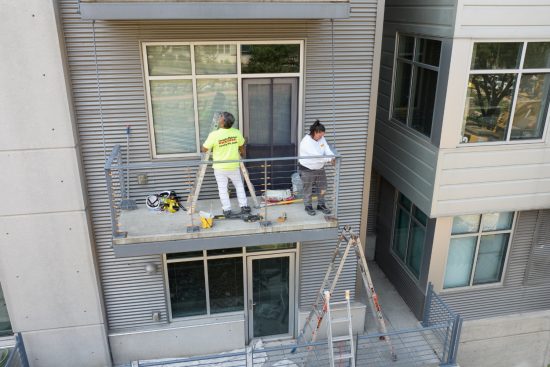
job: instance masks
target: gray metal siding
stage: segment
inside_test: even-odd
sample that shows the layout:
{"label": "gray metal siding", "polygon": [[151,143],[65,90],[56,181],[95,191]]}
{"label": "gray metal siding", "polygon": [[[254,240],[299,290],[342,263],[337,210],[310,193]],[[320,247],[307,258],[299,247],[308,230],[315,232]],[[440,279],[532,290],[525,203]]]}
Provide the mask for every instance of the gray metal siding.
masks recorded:
{"label": "gray metal siding", "polygon": [[431,246],[433,235],[433,221],[429,222],[426,236],[420,281],[416,281],[404,268],[391,253],[391,247],[395,202],[395,188],[383,178],[380,183],[379,192],[379,200],[375,260],[380,267],[418,319],[421,320],[425,296],[426,282],[431,254]]}
{"label": "gray metal siding", "polygon": [[533,244],[529,258],[525,280],[525,283],[529,285],[534,285],[548,282],[550,279],[550,210],[542,210],[538,212],[538,218],[535,230],[535,235]]}
{"label": "gray metal siding", "polygon": [[455,10],[455,1],[432,1],[428,0],[406,1],[391,0],[386,2],[378,96],[377,117],[373,164],[376,171],[378,172],[412,200],[426,213],[430,216],[436,175],[437,155],[437,145],[439,144],[440,128],[444,107],[448,64],[450,60],[451,40],[443,38],[438,86],[431,140],[401,123],[389,120],[391,100],[396,32],[415,35],[425,35],[435,37],[451,37],[454,24]]}
{"label": "gray metal siding", "polygon": [[[341,174],[339,217],[341,223],[350,224],[357,230],[360,222],[366,146],[377,0],[372,0],[352,1],[350,19],[335,21],[335,124],[331,121],[332,109],[331,36],[330,21],[152,21],[148,22],[126,21],[96,21],[96,43],[106,147],[108,151],[114,144],[125,144],[124,127],[128,124],[132,125],[131,158],[133,162],[146,162],[151,160],[145,96],[140,51],[140,41],[252,40],[306,39],[304,115],[305,129],[316,118],[320,118],[328,128],[327,137],[344,157]],[[76,120],[78,129],[101,279],[110,330],[157,324],[151,317],[151,311],[161,311],[161,323],[167,323],[165,287],[162,274],[145,275],[144,263],[152,262],[161,268],[161,256],[146,256],[127,258],[116,258],[111,248],[110,220],[103,173],[104,154],[91,22],[79,19],[77,0],[61,0],[59,5],[66,46]],[[300,305],[309,306],[319,286],[335,242],[304,243],[301,248],[300,281]],[[341,289],[355,289],[355,271],[353,266],[348,266],[342,277]],[[177,180],[178,172],[157,178],[158,188],[172,187]],[[142,193],[136,190],[139,199]]]}
{"label": "gray metal siding", "polygon": [[[549,214],[539,215],[539,211],[527,211],[518,213],[510,250],[503,286],[492,288],[482,288],[449,292],[442,292],[441,295],[451,308],[466,318],[480,318],[542,310],[550,308],[550,281],[531,286],[525,286],[526,271],[532,247],[536,242],[535,231],[538,223],[547,227]],[[546,267],[546,273],[550,272]]]}

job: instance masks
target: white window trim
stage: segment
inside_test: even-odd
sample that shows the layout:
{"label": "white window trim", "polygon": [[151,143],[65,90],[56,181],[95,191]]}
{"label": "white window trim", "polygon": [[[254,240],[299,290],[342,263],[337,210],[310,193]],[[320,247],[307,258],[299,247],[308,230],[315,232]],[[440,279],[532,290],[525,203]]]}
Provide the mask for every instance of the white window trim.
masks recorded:
{"label": "white window trim", "polygon": [[401,266],[410,278],[418,285],[420,285],[420,280],[422,273],[422,268],[424,261],[424,254],[426,243],[426,237],[424,239],[423,250],[423,256],[420,265],[420,269],[418,277],[411,271],[405,261],[400,258],[398,254],[396,254],[394,250],[395,228],[397,217],[398,209],[402,208],[406,210],[406,208],[402,207],[399,202],[399,195],[401,194],[407,198],[411,203],[411,208],[408,213],[411,220],[410,219],[407,235],[407,250],[405,256],[406,260],[409,248],[409,241],[411,232],[410,230],[412,221],[424,227],[426,236],[427,232],[428,223],[430,218],[426,215],[427,219],[426,225],[423,224],[416,219],[413,214],[413,208],[420,210],[410,199],[401,193],[397,190],[395,190],[395,194],[392,227],[390,247],[390,253]]}
{"label": "white window trim", "polygon": [[[229,41],[221,40],[217,41],[186,42],[172,41],[167,42],[157,41],[141,41],[142,69],[146,93],[148,128],[149,128],[150,152],[152,159],[195,158],[200,156],[199,152],[201,144],[199,126],[196,84],[197,79],[220,78],[237,80],[237,100],[239,115],[239,130],[243,132],[243,120],[242,79],[261,78],[292,77],[298,77],[298,119],[297,124],[298,132],[302,132],[303,98],[303,87],[305,80],[304,75],[305,59],[304,40],[251,40]],[[156,142],[154,131],[150,85],[150,80],[192,80],[195,126],[195,136],[197,152],[186,153],[160,154],[157,153]],[[262,45],[297,44],[300,48],[300,59],[299,72],[295,73],[242,74],[241,69],[241,45]],[[149,72],[147,54],[147,46],[161,46],[164,45],[190,45],[191,71],[191,75],[183,76],[149,76]],[[236,45],[237,69],[237,74],[207,75],[195,75],[195,69],[194,46],[201,45],[220,45],[218,44],[231,45]]]}
{"label": "white window trim", "polygon": [[[517,218],[517,212],[513,212],[513,217],[510,230],[502,230],[483,232],[481,223],[483,214],[481,214],[480,225],[477,232],[452,235],[452,226],[451,224],[448,245],[444,261],[445,267],[442,275],[441,286],[441,293],[451,293],[475,289],[500,288],[504,287],[504,281],[509,261],[509,255],[511,250],[513,237]],[[491,283],[475,285],[472,284],[475,273],[475,267],[477,263],[479,249],[479,245],[482,235],[504,234],[502,233],[508,233],[509,235],[506,253],[500,281]],[[450,244],[453,238],[474,237],[472,236],[477,236],[474,260],[468,286],[448,288],[444,288]],[[491,213],[483,213],[487,215]]]}
{"label": "white window trim", "polygon": [[[523,73],[527,70],[529,74],[534,73],[550,73],[550,68],[542,69],[524,69],[523,66],[528,42],[533,42],[537,43],[542,42],[550,42],[550,40],[518,40],[508,39],[504,40],[500,39],[472,39],[470,47],[470,51],[466,77],[464,84],[465,85],[462,104],[464,112],[461,121],[459,140],[456,147],[493,146],[509,145],[536,144],[545,143],[550,122],[550,109],[548,110],[543,131],[542,137],[535,139],[527,139],[509,140],[511,132],[517,98],[519,91],[518,87]],[[518,74],[517,78],[517,82],[515,86],[508,129],[506,136],[506,140],[488,142],[466,143],[461,143],[464,131],[464,127],[465,109],[468,92],[468,84],[470,75],[477,74],[508,74],[513,73]],[[521,59],[520,60],[520,68],[510,69],[500,69],[496,70],[490,69],[482,69],[472,70],[471,66],[475,43],[523,43]]]}
{"label": "white window trim", "polygon": [[[426,135],[411,127],[411,108],[412,104],[410,98],[417,82],[414,65],[437,72],[438,77],[437,78],[435,95],[437,96],[439,84],[440,66],[437,67],[416,61],[417,42],[419,38],[433,40],[443,42],[443,40],[438,38],[397,32],[396,34],[392,75],[390,98],[389,113],[388,120],[401,126],[406,126],[414,133],[420,137],[428,141],[431,141],[433,130],[435,111],[435,104],[432,113],[432,123],[429,136]],[[407,121],[404,123],[393,116],[395,91],[395,85],[398,60],[407,63],[411,65],[411,82],[409,86],[409,100],[407,112]],[[414,38],[412,61],[398,56],[399,45],[399,41],[402,36],[410,37]],[[441,62],[441,54],[440,52],[439,65]]]}
{"label": "white window trim", "polygon": [[[287,253],[291,253],[295,254],[295,268],[291,270],[295,272],[294,281],[294,292],[292,295],[295,299],[295,305],[298,304],[299,285],[296,280],[299,276],[298,268],[300,243],[296,243],[296,247],[292,248],[277,250],[259,251],[247,252],[244,246],[241,253],[218,255],[207,255],[207,250],[202,250],[203,255],[201,256],[177,259],[168,259],[165,253],[162,258],[164,273],[164,279],[166,299],[166,305],[168,312],[168,322],[173,322],[202,320],[237,315],[247,316],[247,301],[248,297],[247,290],[247,257],[257,255],[274,255]],[[168,274],[168,263],[175,263],[197,261],[203,261],[204,266],[205,280],[206,314],[192,316],[178,317],[173,317],[170,296],[170,286]],[[241,257],[243,265],[243,310],[211,314],[210,311],[210,305],[208,273],[207,261],[210,260],[230,258],[235,258]]]}

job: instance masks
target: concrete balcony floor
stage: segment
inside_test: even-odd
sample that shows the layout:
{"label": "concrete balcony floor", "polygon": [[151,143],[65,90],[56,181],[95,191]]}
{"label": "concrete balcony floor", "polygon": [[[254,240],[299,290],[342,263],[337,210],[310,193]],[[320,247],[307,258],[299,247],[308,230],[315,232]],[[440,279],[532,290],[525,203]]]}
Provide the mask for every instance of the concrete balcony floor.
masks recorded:
{"label": "concrete balcony floor", "polygon": [[[197,239],[285,232],[298,232],[310,230],[337,228],[337,221],[326,217],[320,210],[315,216],[308,215],[304,210],[303,202],[281,205],[276,205],[258,209],[252,208],[252,214],[259,214],[272,224],[268,226],[261,226],[259,222],[245,222],[240,219],[215,219],[213,227],[208,229],[201,228],[198,232],[187,232],[187,227],[192,225],[200,226],[200,217],[198,213],[202,211],[209,212],[218,215],[222,214],[219,199],[198,200],[196,212],[193,216],[182,210],[175,213],[152,211],[140,204],[137,210],[122,210],[119,219],[119,231],[128,233],[125,238],[113,238],[113,245],[128,245],[140,243]],[[240,210],[236,199],[231,199],[234,212]],[[287,220],[281,223],[276,219],[286,214]]]}

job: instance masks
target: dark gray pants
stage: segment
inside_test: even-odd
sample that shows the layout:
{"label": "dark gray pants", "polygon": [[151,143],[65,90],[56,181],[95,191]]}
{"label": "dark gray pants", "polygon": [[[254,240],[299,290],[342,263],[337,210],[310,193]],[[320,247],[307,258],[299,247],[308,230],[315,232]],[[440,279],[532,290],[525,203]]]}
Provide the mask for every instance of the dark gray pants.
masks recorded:
{"label": "dark gray pants", "polygon": [[304,204],[306,206],[312,206],[312,192],[314,184],[317,190],[317,205],[325,205],[325,196],[327,188],[327,180],[324,168],[317,170],[311,170],[301,166],[299,171],[303,186]]}

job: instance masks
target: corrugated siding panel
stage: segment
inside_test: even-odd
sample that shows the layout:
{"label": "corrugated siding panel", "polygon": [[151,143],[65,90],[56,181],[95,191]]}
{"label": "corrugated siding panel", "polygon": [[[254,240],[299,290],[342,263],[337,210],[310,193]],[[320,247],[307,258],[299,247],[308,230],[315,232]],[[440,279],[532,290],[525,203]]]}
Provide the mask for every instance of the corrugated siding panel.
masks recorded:
{"label": "corrugated siding panel", "polygon": [[479,318],[541,310],[550,308],[550,281],[534,286],[525,286],[526,270],[530,253],[535,240],[535,230],[539,221],[548,228],[548,213],[544,219],[537,211],[520,212],[516,222],[503,287],[476,289],[440,294],[451,308],[466,318]]}
{"label": "corrugated siding panel", "polygon": [[[336,147],[343,156],[339,213],[341,223],[351,224],[357,231],[360,223],[370,92],[377,0],[372,0],[352,1],[351,19],[334,21],[335,62],[335,123],[331,123],[332,109],[331,35],[330,21],[204,21],[96,22],[96,44],[106,145],[108,150],[116,144],[125,144],[124,126],[132,125],[131,158],[133,162],[150,162],[149,136],[139,41],[202,40],[250,40],[306,39],[305,109],[305,128],[317,117],[327,124],[329,143],[336,143]],[[77,13],[78,5],[77,0],[60,0],[59,4],[70,71],[75,113],[79,135],[101,278],[110,329],[115,329],[156,324],[151,317],[152,311],[161,311],[161,323],[166,322],[167,310],[163,274],[149,276],[144,273],[144,264],[151,261],[160,266],[162,259],[158,256],[117,259],[110,246],[110,221],[103,172],[104,154],[93,40],[92,22],[81,20]],[[304,243],[302,247],[300,272],[300,305],[309,306],[319,286],[335,242]],[[172,172],[155,178],[159,189],[171,188],[186,191],[186,183],[181,180],[186,172]],[[348,266],[341,278],[341,289],[355,289],[355,271],[353,266]],[[133,194],[141,200],[143,192],[132,186]]]}
{"label": "corrugated siding panel", "polygon": [[527,269],[526,282],[529,285],[541,284],[550,280],[550,210],[545,210],[538,213],[538,220],[536,229],[534,242],[532,247]]}

